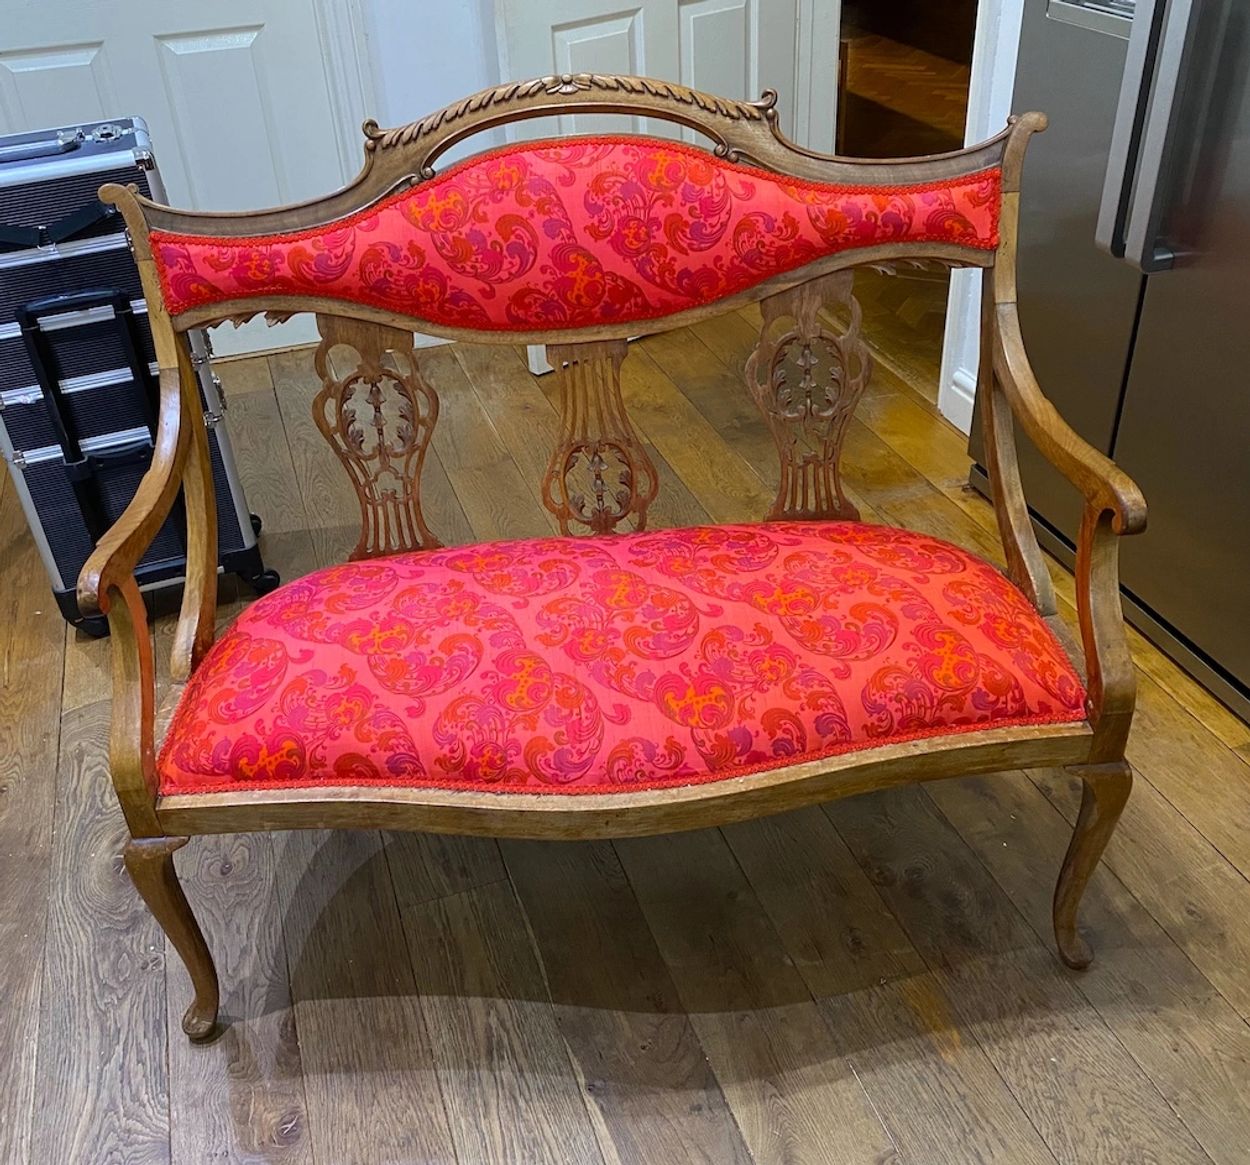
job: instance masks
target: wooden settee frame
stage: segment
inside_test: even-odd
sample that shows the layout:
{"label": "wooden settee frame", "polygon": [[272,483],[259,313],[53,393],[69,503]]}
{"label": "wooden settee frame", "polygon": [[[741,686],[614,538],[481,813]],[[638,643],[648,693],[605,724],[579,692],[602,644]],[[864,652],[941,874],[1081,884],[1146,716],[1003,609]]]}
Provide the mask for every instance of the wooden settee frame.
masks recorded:
{"label": "wooden settee frame", "polygon": [[[207,1038],[217,1022],[218,984],[211,955],[176,877],[172,855],[191,835],[299,828],[381,828],[542,839],[600,838],[658,833],[727,823],[905,782],[1032,766],[1065,766],[1083,778],[1083,803],[1055,891],[1054,922],[1059,954],[1073,968],[1088,965],[1092,954],[1077,930],[1077,906],[1132,787],[1125,751],[1136,687],[1118,594],[1118,536],[1145,528],[1145,503],[1133,481],[1071,429],[1046,399],[1026,359],[1017,313],[1015,263],[1021,169],[1028,139],[1047,124],[1040,113],[1023,114],[991,141],[950,154],[896,161],[849,160],[815,154],[788,141],[778,129],[773,92],[757,102],[730,101],[647,78],[567,74],[492,88],[402,128],[384,131],[366,122],[365,166],[353,183],[323,199],[257,213],[213,214],[170,209],[114,184],[100,191],[124,216],[142,278],[159,366],[159,422],[153,461],[134,499],[88,560],[77,585],[82,611],[107,615],[111,631],[114,699],[109,756],[111,776],[129,831],[124,861],[136,885],[190,971],[196,993],[183,1022],[191,1038]],[[478,342],[546,344],[561,384],[564,429],[543,485],[543,498],[564,529],[612,530],[625,520],[640,526],[656,490],[656,474],[624,411],[618,377],[627,335],[681,327],[745,302],[760,301],[765,324],[746,379],[778,442],[783,479],[771,517],[855,517],[840,488],[837,465],[845,423],[826,434],[821,464],[804,468],[787,456],[789,419],[772,405],[769,371],[778,320],[790,319],[801,340],[824,339],[843,354],[847,419],[869,373],[850,284],[852,266],[913,263],[919,253],[930,262],[983,269],[979,389],[993,500],[1010,577],[1059,635],[1087,676],[1087,719],[1082,723],[1001,727],[890,744],[746,776],[692,786],[590,796],[354,787],[159,795],[155,760],[164,717],[156,707],[152,643],[134,568],[183,489],[188,527],[188,572],[172,650],[171,676],[184,684],[213,642],[216,605],[216,520],[206,437],[187,331],[218,322],[314,311],[323,340],[316,363],[325,384],[314,406],[318,424],[351,475],[362,506],[362,533],[353,558],[438,546],[420,511],[420,468],[437,415],[438,395],[421,375],[412,345],[414,329]],[[941,179],[1001,165],[1002,198],[996,251],[951,244],[885,244],[833,254],[721,302],[646,322],[561,331],[501,332],[438,327],[402,314],[330,299],[272,294],[169,314],[153,259],[149,230],[233,236],[261,235],[325,224],[433,176],[433,163],[451,146],[475,133],[532,117],[602,112],[654,117],[691,127],[712,141],[717,156],[803,179],[885,185]],[[383,370],[419,418],[403,496],[369,490],[378,469],[335,433],[332,407],[347,379],[334,373],[326,356],[336,344],[352,348],[366,377]],[[1016,423],[1084,497],[1076,565],[1079,647],[1059,620],[1052,584],[1029,518],[1016,461]],[[597,438],[611,439],[629,464],[629,496],[588,513],[563,480],[573,449]],[[833,335],[816,311],[833,303],[849,310],[851,326]],[[587,416],[599,417],[606,432],[587,432]],[[577,409],[589,395],[604,407]]]}

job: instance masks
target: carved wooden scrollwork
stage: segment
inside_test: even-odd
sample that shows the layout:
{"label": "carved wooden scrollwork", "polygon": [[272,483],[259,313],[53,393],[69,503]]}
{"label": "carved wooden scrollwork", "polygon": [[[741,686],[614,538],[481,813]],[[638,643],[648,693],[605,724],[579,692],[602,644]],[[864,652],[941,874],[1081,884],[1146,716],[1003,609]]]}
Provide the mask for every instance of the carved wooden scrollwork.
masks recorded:
{"label": "carved wooden scrollwork", "polygon": [[624,529],[644,530],[647,509],[658,492],[658,478],[654,466],[628,418],[621,396],[620,369],[628,349],[625,340],[549,346],[546,352],[560,383],[561,438],[549,461],[542,488],[544,504],[557,518],[562,533],[573,533],[578,527],[598,534]]}
{"label": "carved wooden scrollwork", "polygon": [[[438,415],[438,397],[418,371],[411,333],[371,323],[318,314],[317,323],[322,340],[315,357],[315,368],[324,385],[313,401],[314,420],[348,472],[361,506],[361,537],[349,557],[357,559],[441,546],[424,521],[420,498],[421,470]],[[344,348],[351,352],[340,375],[333,368]]]}
{"label": "carved wooden scrollwork", "polygon": [[[851,291],[853,272],[843,270],[771,296],[760,303],[764,321],[759,341],[746,366],[746,381],[776,441],[780,463],[780,482],[768,519],[859,519],[857,508],[844,496],[838,464],[846,430],[871,373],[871,356],[860,334],[861,310]],[[839,334],[824,327],[818,314],[822,306],[843,306],[849,313],[849,325]],[[785,320],[793,321],[789,330],[782,330]]]}

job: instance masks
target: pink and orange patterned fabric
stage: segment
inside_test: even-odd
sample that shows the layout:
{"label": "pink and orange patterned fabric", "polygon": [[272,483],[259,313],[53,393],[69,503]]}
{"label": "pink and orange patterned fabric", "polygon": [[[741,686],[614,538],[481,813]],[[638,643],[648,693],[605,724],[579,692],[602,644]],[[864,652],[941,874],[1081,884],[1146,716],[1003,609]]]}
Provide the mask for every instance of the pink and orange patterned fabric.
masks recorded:
{"label": "pink and orange patterned fabric", "polygon": [[256,601],[211,649],[182,695],[158,762],[162,793],[333,785],[459,788],[511,793],[604,793],[700,783],[901,741],[1006,725],[1078,722],[1085,718],[1083,685],[1053,635],[1021,593],[989,564],[947,543],[904,530],[863,523],[780,523],[477,545],[357,562],[316,572]]}
{"label": "pink and orange patterned fabric", "polygon": [[168,309],[174,316],[193,308],[243,298],[279,294],[327,297],[406,314],[442,327],[511,331],[565,329],[647,320],[714,303],[835,252],[893,242],[942,243],[987,250],[997,246],[1001,174],[996,168],[936,183],[892,187],[835,185],[806,181],[726,161],[693,146],[636,136],[583,138],[508,147],[485,153],[352,215],[313,230],[262,237],[206,237],[151,231],[151,247]]}

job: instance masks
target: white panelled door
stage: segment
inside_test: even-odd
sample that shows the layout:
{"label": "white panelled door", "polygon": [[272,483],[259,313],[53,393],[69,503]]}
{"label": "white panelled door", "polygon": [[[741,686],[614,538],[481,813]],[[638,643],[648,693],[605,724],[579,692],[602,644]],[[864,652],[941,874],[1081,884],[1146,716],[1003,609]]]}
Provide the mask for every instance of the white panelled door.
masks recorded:
{"label": "white panelled door", "polygon": [[[200,209],[253,209],[315,197],[337,187],[358,170],[364,154],[359,129],[363,92],[344,94],[334,83],[336,65],[353,64],[359,42],[343,18],[339,0],[0,0],[0,132],[17,132],[134,114],[146,119],[168,198],[175,205]],[[311,316],[270,329],[257,320],[236,332],[229,324],[214,330],[214,349],[223,354],[316,340]]]}
{"label": "white panelled door", "polygon": [[[578,72],[638,74],[673,81],[733,99],[756,99],[765,87],[778,90],[781,128],[805,146],[829,152],[833,148],[840,0],[495,0],[501,76],[506,80]],[[585,133],[625,127],[604,117],[561,118],[561,131]],[[694,141],[695,132],[635,118],[638,132],[681,134]],[[517,127],[521,136],[549,134],[552,127],[541,119]]]}

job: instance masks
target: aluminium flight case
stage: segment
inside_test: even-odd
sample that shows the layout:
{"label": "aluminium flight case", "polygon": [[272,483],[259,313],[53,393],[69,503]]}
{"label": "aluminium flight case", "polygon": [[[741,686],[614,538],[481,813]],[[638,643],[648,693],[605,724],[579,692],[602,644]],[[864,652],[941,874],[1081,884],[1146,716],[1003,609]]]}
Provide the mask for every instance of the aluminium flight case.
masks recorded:
{"label": "aluminium flight case", "polygon": [[[156,363],[139,276],[120,215],[95,197],[104,182],[134,183],[145,196],[166,200],[144,122],[137,117],[0,138],[0,448],[46,568],[58,606],[67,621],[95,635],[107,631],[106,621],[81,617],[75,599],[76,577],[94,545],[127,505],[151,459],[157,411]],[[193,331],[190,339],[205,409],[217,505],[219,564],[263,593],[278,585],[278,576],[264,567],[257,542],[261,522],[248,509],[221,414],[226,404],[210,365],[207,334]],[[141,587],[174,582],[186,575],[185,515],[180,498],[135,571]]]}

